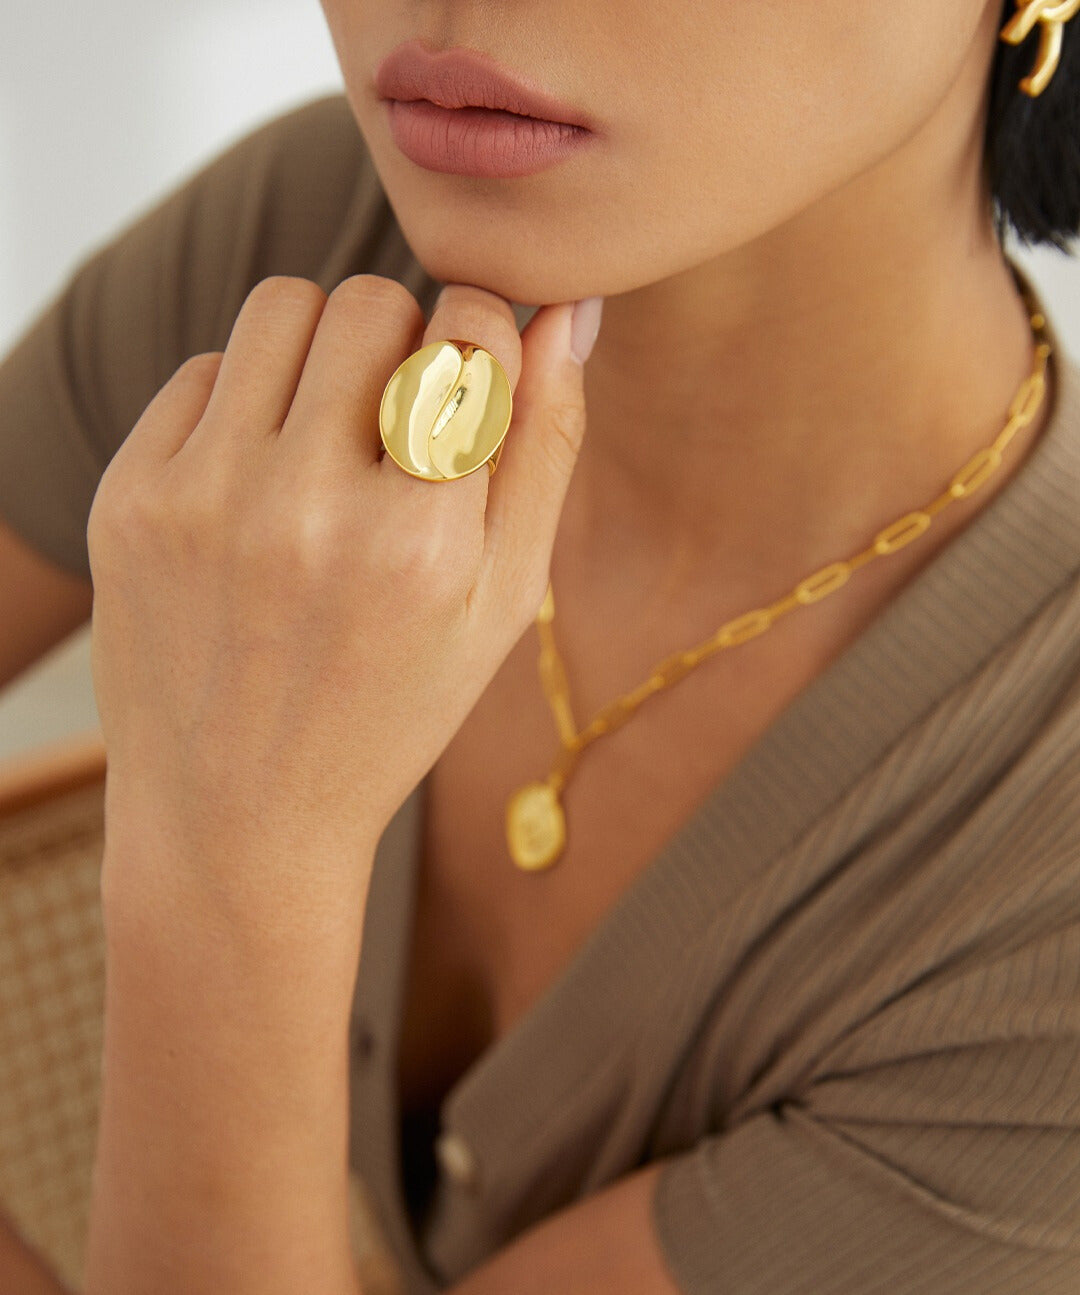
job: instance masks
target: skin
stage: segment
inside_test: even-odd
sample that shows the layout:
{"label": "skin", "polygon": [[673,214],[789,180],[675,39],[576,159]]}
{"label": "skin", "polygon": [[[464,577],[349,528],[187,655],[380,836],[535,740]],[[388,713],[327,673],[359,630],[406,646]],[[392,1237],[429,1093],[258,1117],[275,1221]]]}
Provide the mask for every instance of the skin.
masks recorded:
{"label": "skin", "polygon": [[[480,287],[448,285],[428,324],[410,292],[389,278],[356,274],[329,294],[307,280],[275,275],[254,286],[238,315],[225,352],[192,356],[156,394],[103,473],[87,524],[94,591],[90,661],[108,762],[101,886],[106,955],[103,1083],[86,1259],[87,1295],[336,1292],[361,1291],[350,1253],[347,1207],[348,1021],[374,849],[394,809],[448,744],[541,603],[560,508],[585,429],[583,365],[571,355],[571,307],[560,303],[539,311],[519,337],[510,304]],[[485,468],[435,489],[379,455],[378,408],[383,387],[402,359],[423,344],[453,336],[474,338],[502,361],[515,393],[515,432],[492,479]]]}
{"label": "skin", "polygon": [[[826,563],[929,496],[996,433],[1032,358],[1026,315],[993,237],[980,170],[981,111],[1000,5],[919,0],[858,15],[839,0],[779,5],[623,3],[615,30],[594,6],[563,4],[533,23],[492,12],[440,24],[401,5],[323,0],[351,103],[410,244],[431,272],[450,284],[427,327],[401,286],[360,275],[330,295],[297,279],[251,294],[226,351],[184,366],[152,403],[105,472],[87,531],[95,584],[93,671],[110,763],[103,884],[108,962],[104,1083],[86,1281],[88,1295],[219,1291],[364,1295],[348,1254],[344,1162],[347,1109],[345,1034],[371,855],[387,816],[446,744],[538,607],[549,569],[572,609],[589,579],[592,621],[627,624],[644,587],[658,620],[710,627]],[[439,44],[473,44],[594,114],[604,134],[590,153],[523,181],[478,181],[422,171],[397,154],[369,80],[379,58],[416,34]],[[503,360],[515,389],[515,429],[494,479],[482,472],[432,492],[355,443],[390,372],[418,344],[447,336],[473,337]],[[650,1220],[656,1163],[541,1221],[456,1285],[454,1295],[674,1295]],[[837,621],[885,598],[1005,484],[1044,422],[1020,434],[993,483],[933,526],[928,541],[860,577],[862,592]],[[598,344],[584,372],[564,358],[569,300],[607,298]],[[353,681],[385,659],[401,664],[399,685],[357,690]],[[508,302],[544,305],[518,338]],[[656,436],[687,446],[688,453],[657,455]],[[386,570],[398,537],[419,540]],[[341,600],[343,581],[365,596]]]}
{"label": "skin", "polygon": [[[1031,365],[1031,331],[993,232],[981,156],[985,85],[997,44],[999,2],[915,0],[858,13],[844,0],[663,3],[620,0],[617,25],[604,20],[612,9],[566,1],[543,6],[542,21],[509,21],[498,5],[464,9],[322,0],[351,105],[406,237],[422,264],[440,280],[476,283],[526,305],[604,295],[604,321],[586,376],[589,430],[564,508],[553,564],[564,636],[579,602],[582,625],[622,623],[633,640],[647,594],[656,621],[706,635],[725,619],[780,595],[809,572],[863,546],[879,528],[938,493],[961,465],[1000,430],[1009,401]],[[425,171],[398,151],[372,83],[374,67],[398,43],[418,36],[435,48],[472,45],[595,118],[603,138],[586,152],[530,177],[494,181]],[[860,574],[860,592],[848,600],[853,623],[865,617],[864,599],[884,600],[1003,487],[1041,428],[1033,425],[1016,441],[995,478],[905,552]],[[568,638],[582,667],[592,644]],[[834,602],[830,623],[846,613]]]}

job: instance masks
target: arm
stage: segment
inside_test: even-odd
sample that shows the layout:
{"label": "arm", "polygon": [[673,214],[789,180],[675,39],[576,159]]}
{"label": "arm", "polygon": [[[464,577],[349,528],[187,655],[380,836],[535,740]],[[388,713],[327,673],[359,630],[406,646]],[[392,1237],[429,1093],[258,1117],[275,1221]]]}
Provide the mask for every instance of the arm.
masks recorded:
{"label": "arm", "polygon": [[[452,1295],[804,1295],[821,1290],[898,1295],[1055,1294],[1073,1288],[1080,1273],[1080,1128],[1076,1098],[1078,930],[1074,919],[952,974],[925,980],[843,1039],[799,1097],[768,1106],[561,1209],[523,1232],[451,1288]],[[113,1253],[124,1265],[98,1272],[87,1294],[159,1291],[358,1295],[344,1260],[345,979],[353,957],[342,931],[325,933],[321,973],[306,956],[222,957],[222,948],[188,949],[189,993],[155,990],[157,965],[128,961],[129,1025],[114,1031],[106,1058],[116,1098],[101,1136],[118,1172],[103,1175],[101,1210],[113,1212]],[[274,964],[298,968],[285,985]],[[169,1066],[149,1060],[173,1046]],[[122,1200],[121,1164],[130,1189]]]}
{"label": "arm", "polygon": [[90,616],[93,592],[91,583],[65,571],[40,555],[0,517],[0,690],[50,648],[87,620]]}
{"label": "arm", "polygon": [[[86,518],[100,475],[155,391],[185,357],[223,345],[236,312],[253,282],[284,269],[335,280],[338,266],[352,264],[353,252],[379,260],[386,239],[399,246],[396,224],[366,228],[357,213],[381,220],[378,177],[342,96],[326,96],[259,125],[138,212],[111,239],[87,250],[62,286],[0,360],[0,689],[89,617],[93,598],[85,542]],[[5,1249],[0,1219],[0,1295],[28,1292],[23,1253]]]}
{"label": "arm", "polygon": [[651,1218],[652,1200],[657,1178],[663,1162],[655,1161],[614,1181],[605,1188],[548,1217],[520,1235],[450,1289],[449,1295],[614,1295],[682,1295],[666,1265]]}
{"label": "arm", "polygon": [[[313,919],[303,910],[302,886],[288,901],[298,918],[264,934],[241,921],[224,920],[184,886],[155,885],[110,904],[109,880],[114,862],[107,844],[103,888],[107,954],[103,1085],[85,1278],[87,1295],[205,1295],[229,1290],[230,1295],[359,1295],[348,1230],[348,1017],[359,952],[363,899],[344,895],[338,911]],[[145,874],[165,860],[159,832],[157,845],[143,850],[136,865]],[[252,876],[258,865],[238,848],[227,851],[231,865]],[[304,861],[294,859],[297,875],[305,875]]]}
{"label": "arm", "polygon": [[[339,921],[320,918],[321,938],[315,939],[308,920],[297,923],[296,935],[238,936],[189,894],[158,892],[153,902],[123,902],[118,920],[107,920],[107,991],[103,1094],[87,1274],[87,1295],[125,1295],[151,1290],[167,1295],[229,1290],[232,1295],[361,1295],[348,1241],[347,1186],[348,1088],[347,1027],[363,912],[343,904]],[[654,1164],[531,1229],[455,1289],[455,1295],[579,1295],[678,1295],[664,1269],[648,1219]],[[242,870],[242,853],[229,854]]]}

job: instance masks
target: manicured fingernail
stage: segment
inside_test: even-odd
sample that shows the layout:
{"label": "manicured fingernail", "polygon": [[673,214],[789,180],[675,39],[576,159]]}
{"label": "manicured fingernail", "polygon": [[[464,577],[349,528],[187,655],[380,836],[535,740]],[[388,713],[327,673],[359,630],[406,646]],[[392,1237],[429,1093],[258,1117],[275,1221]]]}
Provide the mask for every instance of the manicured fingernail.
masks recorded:
{"label": "manicured fingernail", "polygon": [[592,351],[600,327],[604,298],[599,295],[578,301],[573,308],[571,331],[571,352],[574,359],[581,364],[585,363]]}

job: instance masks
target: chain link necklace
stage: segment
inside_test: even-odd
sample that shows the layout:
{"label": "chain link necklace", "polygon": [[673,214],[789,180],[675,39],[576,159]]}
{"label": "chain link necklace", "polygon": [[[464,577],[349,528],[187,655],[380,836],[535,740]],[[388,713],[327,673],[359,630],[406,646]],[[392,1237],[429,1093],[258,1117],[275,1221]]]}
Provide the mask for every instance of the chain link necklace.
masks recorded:
{"label": "chain link necklace", "polygon": [[1003,452],[1017,431],[1033,421],[1044,396],[1046,364],[1052,350],[1040,306],[1024,284],[1016,282],[1026,305],[1035,344],[1033,369],[1019,387],[1009,407],[1007,424],[990,445],[980,450],[955,475],[943,493],[879,531],[869,547],[847,559],[833,562],[803,578],[789,593],[772,604],[749,611],[721,625],[706,641],[659,661],[642,683],[605,707],[579,732],[573,714],[566,673],[553,636],[554,598],[550,582],[535,622],[540,636],[539,673],[561,742],[561,750],[547,778],[526,784],[511,795],[506,806],[506,837],[514,864],[527,872],[547,869],[563,852],[566,840],[565,816],[560,797],[584,748],[599,737],[620,728],[646,699],[674,684],[716,652],[742,643],[766,631],[782,614],[816,602],[842,587],[852,573],[876,557],[894,553],[924,533],[937,513],[954,500],[972,495],[1001,464]]}

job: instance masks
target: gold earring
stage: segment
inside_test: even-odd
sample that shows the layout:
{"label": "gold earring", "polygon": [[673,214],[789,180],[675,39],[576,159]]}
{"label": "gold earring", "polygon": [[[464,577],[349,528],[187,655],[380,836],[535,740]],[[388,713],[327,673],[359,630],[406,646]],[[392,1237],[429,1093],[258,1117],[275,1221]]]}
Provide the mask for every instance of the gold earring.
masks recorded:
{"label": "gold earring", "polygon": [[1028,35],[1037,22],[1040,26],[1040,37],[1036,62],[1031,74],[1019,81],[1019,88],[1031,97],[1039,96],[1049,83],[1060,60],[1064,24],[1080,10],[1080,0],[1016,0],[1017,12],[1006,24],[999,34],[1000,38],[1014,45],[1019,45]]}

